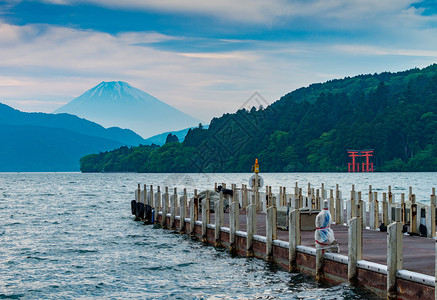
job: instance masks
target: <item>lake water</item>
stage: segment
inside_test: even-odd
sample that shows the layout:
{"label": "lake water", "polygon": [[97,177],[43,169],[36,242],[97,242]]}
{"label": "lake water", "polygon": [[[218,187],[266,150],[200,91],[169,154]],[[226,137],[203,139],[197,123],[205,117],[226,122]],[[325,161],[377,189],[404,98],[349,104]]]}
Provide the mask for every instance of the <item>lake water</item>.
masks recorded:
{"label": "lake water", "polygon": [[[336,286],[316,283],[313,278],[299,274],[291,274],[261,260],[233,257],[225,250],[203,245],[185,236],[134,221],[130,211],[130,203],[138,183],[193,189],[213,188],[214,182],[246,183],[251,174],[91,174],[69,173],[1,173],[0,178],[0,299],[164,299],[370,299],[372,295],[345,284]],[[302,173],[298,174],[262,174],[265,183],[277,191],[280,185],[286,186],[290,192],[296,181],[305,189],[309,181],[317,188],[323,182],[327,188],[333,188],[338,183],[345,196],[352,185],[366,193],[371,183],[376,191],[385,191],[390,184],[395,194],[408,193],[408,186],[412,186],[418,201],[428,201],[432,186],[437,186],[436,173],[376,173],[372,174],[322,173]]]}

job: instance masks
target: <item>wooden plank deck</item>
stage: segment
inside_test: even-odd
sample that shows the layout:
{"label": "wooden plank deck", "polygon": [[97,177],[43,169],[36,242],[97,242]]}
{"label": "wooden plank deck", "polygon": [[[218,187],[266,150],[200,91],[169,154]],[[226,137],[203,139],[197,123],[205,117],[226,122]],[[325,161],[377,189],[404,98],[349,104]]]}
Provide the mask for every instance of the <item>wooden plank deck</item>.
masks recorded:
{"label": "wooden plank deck", "polygon": [[[436,240],[428,238],[415,236],[403,235],[403,269],[433,276],[435,275],[435,254]],[[387,233],[374,230],[363,229],[363,259],[372,262],[378,263],[383,265],[387,265]],[[340,254],[348,256],[348,227],[343,225],[336,225],[334,223],[331,227],[340,245]],[[257,218],[257,235],[265,236],[266,232],[266,215],[262,213],[258,213]],[[315,247],[314,242],[314,231],[301,231],[301,243],[306,246]],[[240,226],[239,230],[246,231],[246,212],[240,209]],[[277,234],[279,240],[288,241],[288,231],[278,229]],[[229,215],[225,212],[224,219],[224,226],[229,227]],[[210,214],[210,223],[214,225],[214,214]],[[201,214],[199,214],[199,220],[201,220]]]}

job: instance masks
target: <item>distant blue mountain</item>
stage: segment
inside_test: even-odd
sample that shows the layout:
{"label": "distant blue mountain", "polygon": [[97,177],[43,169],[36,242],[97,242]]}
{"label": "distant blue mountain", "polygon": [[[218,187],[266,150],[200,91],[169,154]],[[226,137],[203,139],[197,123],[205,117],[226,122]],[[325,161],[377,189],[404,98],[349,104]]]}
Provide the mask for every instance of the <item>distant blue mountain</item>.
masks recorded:
{"label": "distant blue mountain", "polygon": [[121,81],[113,81],[109,82],[102,82],[84,93],[70,102],[56,110],[55,113],[67,113],[76,115],[87,119],[107,127],[117,126],[123,128],[129,128],[144,137],[149,137],[162,132],[178,130],[192,126],[197,126],[201,121],[190,116],[165,103],[145,92],[136,88],[125,82]]}
{"label": "distant blue mountain", "polygon": [[0,139],[2,142],[0,149],[0,171],[5,172],[34,172],[79,171],[79,160],[82,156],[92,153],[108,150],[112,150],[123,145],[122,143],[94,136],[86,135],[60,128],[51,128],[39,126],[25,125],[8,125],[0,124]]}
{"label": "distant blue mountain", "polygon": [[144,143],[144,139],[132,131],[113,127],[107,129],[97,124],[73,115],[63,114],[29,113],[22,112],[0,103],[0,171],[79,171],[79,159],[83,156],[91,153],[108,151],[125,145],[130,146],[137,146]]}
{"label": "distant blue mountain", "polygon": [[[167,136],[170,134],[176,135],[178,137],[179,141],[179,142],[183,142],[189,130],[197,127],[192,127],[177,131],[175,131],[167,132],[156,135],[146,139],[145,138],[144,145],[151,145],[153,144],[161,146],[165,144]],[[203,125],[203,129],[208,129],[209,125]]]}

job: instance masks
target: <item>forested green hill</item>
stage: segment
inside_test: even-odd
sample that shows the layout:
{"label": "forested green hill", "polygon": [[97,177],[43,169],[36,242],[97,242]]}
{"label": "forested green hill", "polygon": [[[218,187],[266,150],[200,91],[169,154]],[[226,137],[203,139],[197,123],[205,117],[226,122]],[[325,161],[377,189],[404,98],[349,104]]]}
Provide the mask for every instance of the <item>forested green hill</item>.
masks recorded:
{"label": "forested green hill", "polygon": [[226,114],[219,118],[214,118],[207,130],[200,127],[190,131],[183,143],[172,143],[159,147],[148,147],[144,146],[129,148],[125,147],[114,151],[86,156],[80,160],[82,172],[122,171],[143,172],[248,172],[255,158],[259,159],[262,172],[347,171],[347,165],[350,160],[346,149],[374,149],[373,161],[376,171],[437,171],[437,64],[422,69],[414,69],[402,72],[365,75],[329,81],[293,91],[266,108],[253,108],[249,111],[242,109],[233,114]]}

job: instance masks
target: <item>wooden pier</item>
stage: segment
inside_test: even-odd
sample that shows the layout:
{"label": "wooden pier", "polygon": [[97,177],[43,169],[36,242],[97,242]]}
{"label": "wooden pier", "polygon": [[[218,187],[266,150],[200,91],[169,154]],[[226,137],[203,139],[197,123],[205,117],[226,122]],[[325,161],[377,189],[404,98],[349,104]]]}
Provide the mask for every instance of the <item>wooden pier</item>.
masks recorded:
{"label": "wooden pier", "polygon": [[[296,182],[293,194],[287,194],[285,187],[280,187],[278,195],[273,194],[271,187],[267,187],[264,193],[243,185],[238,189],[235,184],[228,190],[225,184],[217,185],[208,192],[198,193],[197,189],[189,193],[185,189],[178,194],[178,190],[144,185],[143,190],[139,184],[135,192],[135,199],[132,203],[132,211],[138,220],[151,219],[146,215],[144,207],[154,208],[154,222],[184,234],[189,234],[200,241],[216,246],[229,248],[231,252],[244,256],[252,256],[276,263],[286,269],[293,272],[297,271],[313,275],[318,280],[324,280],[337,283],[346,282],[369,289],[381,297],[389,299],[436,299],[436,230],[435,224],[436,200],[435,189],[432,189],[429,206],[417,203],[410,187],[407,201],[402,193],[400,201],[396,203],[389,187],[387,193],[382,193],[382,201],[378,200],[378,195],[369,186],[368,201],[363,200],[360,192],[352,188],[347,199],[342,199],[342,192],[337,189],[328,191],[322,185],[318,190],[309,185],[305,196]],[[326,249],[315,248],[314,233],[315,226],[314,220],[323,205],[323,199],[328,200],[330,212],[335,223],[331,225],[339,246],[339,253],[331,253]]]}

